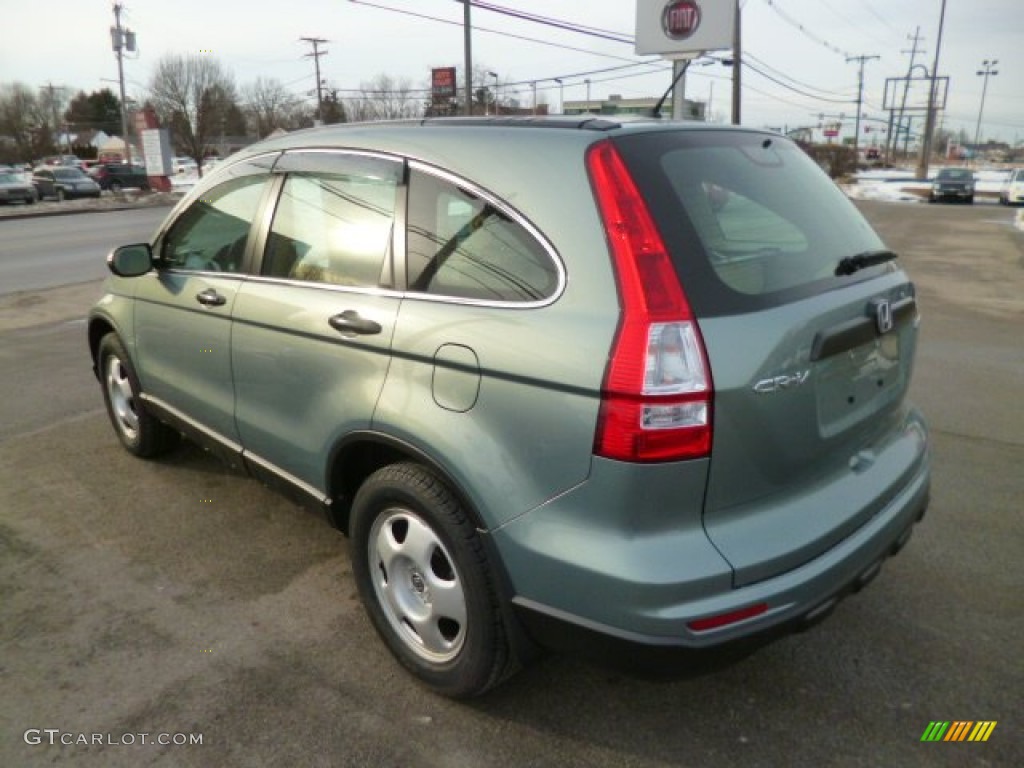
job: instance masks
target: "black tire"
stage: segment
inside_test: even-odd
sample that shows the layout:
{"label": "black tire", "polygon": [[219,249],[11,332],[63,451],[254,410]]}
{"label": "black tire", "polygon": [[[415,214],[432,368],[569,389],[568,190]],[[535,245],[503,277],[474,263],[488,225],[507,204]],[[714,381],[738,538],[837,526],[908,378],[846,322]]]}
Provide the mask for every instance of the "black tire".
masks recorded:
{"label": "black tire", "polygon": [[176,445],[180,435],[147,412],[140,398],[141,390],[138,377],[120,339],[113,333],[109,333],[101,339],[97,353],[97,363],[104,400],[114,430],[124,447],[135,456],[146,458],[158,456]]}
{"label": "black tire", "polygon": [[972,195],[968,197],[967,196],[966,202],[969,206],[974,204],[974,196]]}
{"label": "black tire", "polygon": [[398,661],[425,685],[439,694],[455,698],[477,696],[504,680],[515,668],[500,610],[494,580],[476,529],[452,492],[441,480],[417,463],[399,463],[379,469],[362,484],[353,502],[350,525],[353,571],[359,592],[373,625]]}
{"label": "black tire", "polygon": [[65,192],[63,188],[57,187],[55,194],[57,202],[63,202],[66,198]]}
{"label": "black tire", "polygon": [[116,194],[122,192],[122,184],[118,181],[112,181],[109,186],[110,191]]}

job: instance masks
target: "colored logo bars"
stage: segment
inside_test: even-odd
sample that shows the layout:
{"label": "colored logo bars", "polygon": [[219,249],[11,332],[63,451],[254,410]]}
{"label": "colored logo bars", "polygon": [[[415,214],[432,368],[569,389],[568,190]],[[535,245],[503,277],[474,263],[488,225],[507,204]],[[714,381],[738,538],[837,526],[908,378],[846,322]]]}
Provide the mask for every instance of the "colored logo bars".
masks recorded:
{"label": "colored logo bars", "polygon": [[958,742],[968,741],[975,742],[983,742],[988,740],[998,721],[931,721],[925,730],[921,738],[921,742],[935,742],[939,741]]}

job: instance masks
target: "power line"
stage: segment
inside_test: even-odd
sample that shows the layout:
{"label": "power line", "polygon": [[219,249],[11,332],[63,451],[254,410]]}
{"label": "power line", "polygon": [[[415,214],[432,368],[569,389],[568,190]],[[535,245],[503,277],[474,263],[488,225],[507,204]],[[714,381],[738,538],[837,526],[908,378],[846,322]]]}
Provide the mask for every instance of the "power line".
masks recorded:
{"label": "power line", "polygon": [[847,57],[851,56],[849,53],[812,32],[804,25],[795,19],[783,10],[776,4],[776,0],[764,0],[768,6],[786,22],[797,29],[809,38],[835,53]]}
{"label": "power line", "polygon": [[[573,32],[631,45],[635,44],[634,37],[611,31],[583,25],[559,19],[539,15],[501,6],[480,0],[470,0],[472,6],[484,10]],[[455,0],[461,3],[467,0]]]}
{"label": "power line", "polygon": [[747,61],[743,61],[743,66],[751,70],[765,78],[788,90],[808,98],[829,103],[846,104],[855,103],[854,99],[838,99],[820,96],[806,92],[785,83],[761,70],[757,67]]}
{"label": "power line", "polygon": [[801,81],[789,75],[774,67],[748,51],[744,53],[746,57],[753,60],[762,67],[771,71],[777,75],[786,79],[795,84],[811,90],[818,91],[830,97],[835,94],[834,90],[819,87]]}
{"label": "power line", "polygon": [[[483,32],[571,51],[614,60],[636,63],[635,59],[599,52],[592,50],[499,30],[474,25],[473,32]],[[352,3],[413,17],[420,18],[452,26],[463,27],[463,22],[451,20],[385,5],[364,0],[348,0]]]}

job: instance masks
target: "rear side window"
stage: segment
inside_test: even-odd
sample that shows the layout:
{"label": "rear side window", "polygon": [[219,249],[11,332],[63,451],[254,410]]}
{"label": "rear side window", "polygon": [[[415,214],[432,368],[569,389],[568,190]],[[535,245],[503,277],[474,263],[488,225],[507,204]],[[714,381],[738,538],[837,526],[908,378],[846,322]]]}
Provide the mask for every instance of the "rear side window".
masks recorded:
{"label": "rear side window", "polygon": [[544,246],[521,224],[488,200],[445,179],[414,169],[410,177],[407,242],[408,260],[408,287],[410,291],[455,298],[492,302],[537,302],[553,296],[559,285],[558,268]]}
{"label": "rear side window", "polygon": [[[781,303],[825,290],[836,279],[835,270],[842,257],[885,248],[878,236],[837,186],[792,141],[757,133],[722,131],[677,131],[624,137],[616,140],[672,252],[674,263],[699,311],[711,315],[751,310],[767,304]],[[892,269],[890,264],[875,269]]]}
{"label": "rear side window", "polygon": [[298,172],[287,175],[276,209],[263,262],[263,275],[352,287],[375,287],[381,284],[382,273],[391,248],[395,209],[400,181],[400,167],[393,164],[375,163],[363,158],[353,160],[348,171],[343,169],[344,159],[333,158],[331,172]]}

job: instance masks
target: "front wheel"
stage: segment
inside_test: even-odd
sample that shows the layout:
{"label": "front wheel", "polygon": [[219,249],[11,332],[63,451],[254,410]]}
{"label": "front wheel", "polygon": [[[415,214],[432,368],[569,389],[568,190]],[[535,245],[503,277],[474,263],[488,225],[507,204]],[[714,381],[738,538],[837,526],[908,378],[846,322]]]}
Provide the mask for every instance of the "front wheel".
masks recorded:
{"label": "front wheel", "polygon": [[397,660],[428,687],[441,694],[453,697],[477,696],[497,684],[512,671],[512,660],[492,575],[479,535],[455,496],[441,480],[418,464],[402,463],[381,468],[366,480],[354,499],[351,520],[352,561],[356,584],[372,623]]}
{"label": "front wheel", "polygon": [[66,196],[65,190],[62,188],[56,188],[56,196],[57,202],[62,202],[65,200]]}
{"label": "front wheel", "polygon": [[112,332],[101,339],[97,354],[97,359],[104,399],[114,430],[123,445],[130,453],[143,458],[156,456],[172,447],[177,442],[178,434],[146,411],[140,397],[141,389],[137,375],[120,339]]}
{"label": "front wheel", "polygon": [[110,183],[109,188],[112,193],[117,194],[122,191],[122,184],[118,181],[114,181]]}

